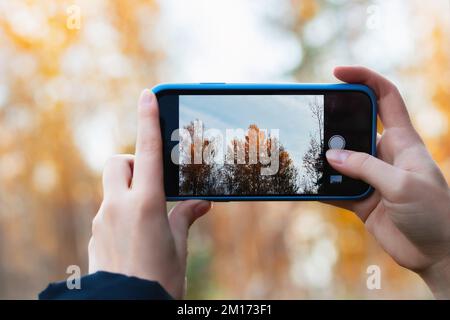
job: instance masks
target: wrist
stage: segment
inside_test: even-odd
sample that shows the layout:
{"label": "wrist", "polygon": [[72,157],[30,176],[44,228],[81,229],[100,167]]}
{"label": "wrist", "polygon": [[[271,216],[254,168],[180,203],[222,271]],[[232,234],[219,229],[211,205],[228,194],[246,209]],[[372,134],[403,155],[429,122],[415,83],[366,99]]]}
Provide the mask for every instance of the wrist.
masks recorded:
{"label": "wrist", "polygon": [[447,256],[423,271],[419,272],[419,275],[424,281],[430,289],[436,299],[450,299],[450,256]]}

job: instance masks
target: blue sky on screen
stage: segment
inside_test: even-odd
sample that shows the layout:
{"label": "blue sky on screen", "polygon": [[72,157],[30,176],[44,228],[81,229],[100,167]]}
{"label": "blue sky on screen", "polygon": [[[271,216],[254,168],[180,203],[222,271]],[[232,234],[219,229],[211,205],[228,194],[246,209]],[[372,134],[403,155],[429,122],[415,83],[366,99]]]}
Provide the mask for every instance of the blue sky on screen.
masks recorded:
{"label": "blue sky on screen", "polygon": [[197,119],[202,120],[206,129],[214,128],[220,130],[224,136],[226,129],[247,129],[251,124],[255,124],[261,129],[279,129],[280,140],[295,162],[296,166],[301,166],[301,160],[309,145],[310,134],[317,135],[317,124],[313,117],[308,105],[316,98],[323,107],[323,96],[303,95],[249,95],[245,96],[233,95],[185,95],[180,97],[179,120],[180,129]]}

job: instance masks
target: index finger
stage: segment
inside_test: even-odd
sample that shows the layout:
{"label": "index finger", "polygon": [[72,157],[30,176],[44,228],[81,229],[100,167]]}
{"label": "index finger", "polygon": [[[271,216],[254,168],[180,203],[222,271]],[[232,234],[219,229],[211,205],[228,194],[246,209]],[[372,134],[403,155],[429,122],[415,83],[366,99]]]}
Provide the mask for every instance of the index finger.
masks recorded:
{"label": "index finger", "polygon": [[387,129],[394,127],[400,127],[409,129],[413,129],[409,115],[404,102],[396,86],[390,81],[379,74],[365,67],[353,66],[335,67],[334,74],[337,78],[345,82],[354,83],[362,83],[372,88],[375,92],[379,101],[379,115],[384,127]]}
{"label": "index finger", "polygon": [[163,170],[162,147],[162,140],[160,128],[158,106],[156,97],[149,89],[145,89],[141,94],[138,106],[138,122],[136,146],[135,159],[133,177],[133,188],[137,188],[143,190],[147,190],[158,193],[163,190]]}

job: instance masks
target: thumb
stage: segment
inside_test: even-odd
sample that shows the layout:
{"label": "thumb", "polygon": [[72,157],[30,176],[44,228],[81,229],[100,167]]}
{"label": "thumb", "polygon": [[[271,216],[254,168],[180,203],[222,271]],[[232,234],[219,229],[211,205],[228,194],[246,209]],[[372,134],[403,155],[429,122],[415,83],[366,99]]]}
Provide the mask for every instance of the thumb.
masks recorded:
{"label": "thumb", "polygon": [[394,194],[398,189],[396,186],[403,174],[403,170],[395,167],[377,158],[365,153],[346,150],[333,149],[329,149],[326,153],[327,160],[332,167],[341,173],[352,178],[362,180],[372,186],[384,196],[389,197],[389,195]]}
{"label": "thumb", "polygon": [[190,226],[199,218],[205,214],[211,209],[212,205],[210,201],[200,200],[187,200],[179,203],[169,212],[169,222],[179,257],[184,262],[187,256],[187,239]]}

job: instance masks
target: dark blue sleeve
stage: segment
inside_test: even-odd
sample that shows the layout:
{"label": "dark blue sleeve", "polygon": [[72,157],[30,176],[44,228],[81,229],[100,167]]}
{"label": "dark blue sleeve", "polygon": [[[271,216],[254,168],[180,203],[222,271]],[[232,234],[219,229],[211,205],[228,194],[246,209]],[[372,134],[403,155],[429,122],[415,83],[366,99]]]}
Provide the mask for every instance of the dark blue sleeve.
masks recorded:
{"label": "dark blue sleeve", "polygon": [[145,280],[134,277],[125,276],[125,275],[100,271],[93,274],[88,275],[81,278],[81,289],[68,289],[66,282],[50,283],[46,289],[39,294],[39,299],[44,300],[68,300],[72,299],[76,300],[101,299],[99,300],[126,299],[148,300],[153,299],[162,300],[173,299],[158,282]]}

